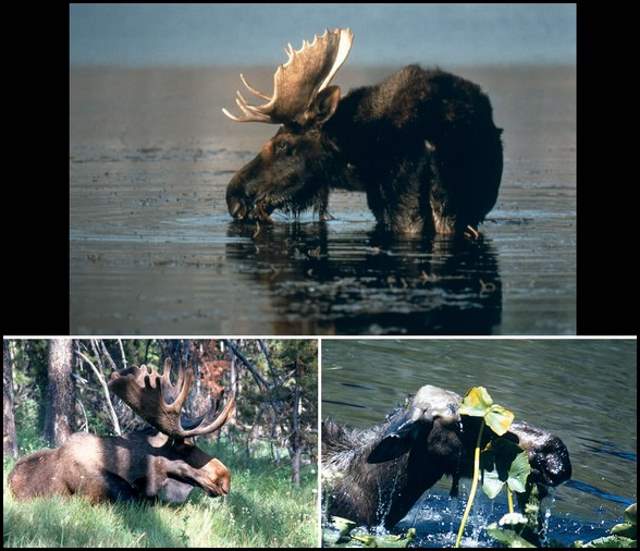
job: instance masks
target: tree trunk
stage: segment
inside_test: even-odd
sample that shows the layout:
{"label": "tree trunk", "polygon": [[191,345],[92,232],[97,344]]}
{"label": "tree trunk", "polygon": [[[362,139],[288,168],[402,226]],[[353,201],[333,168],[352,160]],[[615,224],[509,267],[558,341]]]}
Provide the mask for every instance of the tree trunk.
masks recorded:
{"label": "tree trunk", "polygon": [[301,453],[299,412],[300,400],[300,395],[299,372],[298,363],[296,360],[295,383],[293,410],[292,436],[291,434],[293,456],[292,461],[292,481],[295,486],[299,488],[300,482],[300,469]]}
{"label": "tree trunk", "polygon": [[16,433],[15,429],[13,385],[12,376],[12,368],[13,368],[9,351],[9,346],[8,341],[3,340],[3,455],[16,458],[18,454]]}
{"label": "tree trunk", "polygon": [[48,379],[47,398],[45,406],[45,437],[53,447],[57,447],[63,444],[73,432],[75,396],[73,380],[71,376],[72,360],[72,339],[52,339],[49,344]]}

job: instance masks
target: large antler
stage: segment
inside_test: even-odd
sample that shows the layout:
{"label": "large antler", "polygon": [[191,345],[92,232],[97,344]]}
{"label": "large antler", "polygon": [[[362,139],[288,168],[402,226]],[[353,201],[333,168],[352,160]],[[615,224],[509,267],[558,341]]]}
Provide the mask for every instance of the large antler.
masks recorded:
{"label": "large antler", "polygon": [[353,41],[353,32],[349,29],[326,30],[320,37],[314,34],[314,40],[310,43],[304,40],[300,50],[294,50],[290,43],[285,50],[288,56],[288,61],[278,67],[274,75],[274,94],[270,97],[249,85],[241,73],[240,78],[249,91],[261,98],[267,100],[265,104],[258,106],[250,106],[238,90],[236,102],[245,116],[237,117],[223,108],[223,113],[232,120],[239,122],[253,122],[282,123],[294,121],[304,113],[318,93],[327,87],[336,73],[347,57]]}
{"label": "large antler", "polygon": [[228,419],[235,407],[235,396],[230,398],[222,411],[212,421],[208,420],[215,412],[214,408],[194,420],[180,414],[194,379],[193,369],[189,367],[186,371],[180,366],[177,383],[173,385],[170,380],[171,358],[165,360],[162,376],[154,367],[149,373],[146,366],[134,366],[112,373],[107,387],[119,397],[144,419],[162,432],[173,438],[183,438],[210,433],[220,429]]}

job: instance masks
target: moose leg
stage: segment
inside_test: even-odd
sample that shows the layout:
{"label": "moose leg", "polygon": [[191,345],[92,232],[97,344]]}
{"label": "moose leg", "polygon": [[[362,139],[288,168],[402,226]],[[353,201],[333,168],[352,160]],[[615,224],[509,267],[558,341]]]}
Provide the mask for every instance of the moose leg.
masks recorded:
{"label": "moose leg", "polygon": [[95,502],[107,500],[112,501],[132,501],[140,498],[140,492],[127,481],[116,474],[104,470],[101,477],[95,478],[83,486],[81,494],[88,496],[91,501]]}
{"label": "moose leg", "polygon": [[408,478],[408,480],[412,480],[412,484],[405,487],[396,489],[392,497],[392,502],[388,514],[384,520],[384,524],[387,529],[391,529],[396,524],[406,515],[420,498],[424,492],[435,484],[444,474],[442,470],[437,466],[423,465],[420,478]]}
{"label": "moose leg", "polygon": [[136,488],[120,477],[112,473],[108,473],[106,477],[107,487],[107,494],[109,499],[117,501],[132,501],[140,498],[140,493]]}
{"label": "moose leg", "polygon": [[318,194],[314,209],[318,211],[320,221],[329,221],[335,218],[328,212],[329,198],[329,186],[323,186],[318,193]]}
{"label": "moose leg", "polygon": [[432,218],[428,192],[432,177],[431,164],[431,158],[427,153],[416,159],[406,158],[399,162],[392,172],[387,173],[382,179],[367,189],[367,200],[369,207],[374,214],[378,223],[384,229],[398,234],[415,235],[432,231]]}
{"label": "moose leg", "polygon": [[180,460],[171,460],[164,458],[158,458],[158,468],[154,469],[156,475],[150,483],[156,494],[165,484],[167,477],[188,484],[196,485],[208,491],[211,486],[212,480],[216,480],[215,472],[211,472],[209,464],[197,469],[192,467],[184,461]]}
{"label": "moose leg", "polygon": [[147,472],[147,475],[136,480],[134,484],[139,490],[140,494],[147,499],[152,500],[158,497],[160,491],[164,485],[167,478],[167,470],[166,466],[167,460],[163,458],[156,458]]}

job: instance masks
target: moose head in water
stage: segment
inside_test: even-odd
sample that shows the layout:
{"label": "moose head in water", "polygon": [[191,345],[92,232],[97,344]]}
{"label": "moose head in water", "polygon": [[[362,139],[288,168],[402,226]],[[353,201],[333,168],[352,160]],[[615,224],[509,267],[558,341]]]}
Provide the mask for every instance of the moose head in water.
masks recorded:
{"label": "moose head in water", "polygon": [[295,49],[289,44],[286,50],[289,59],[275,71],[273,94],[269,96],[254,88],[241,76],[242,81],[249,91],[267,103],[251,106],[238,90],[236,102],[243,115],[237,116],[224,109],[223,113],[234,121],[281,124],[280,128],[253,160],[235,174],[228,186],[226,195],[229,212],[235,219],[268,221],[273,210],[282,209],[295,213],[314,207],[323,219],[327,217],[328,196],[331,188],[366,191],[368,204],[381,228],[396,233],[477,233],[476,228],[495,204],[503,168],[502,131],[494,125],[490,101],[477,84],[436,68],[427,70],[415,65],[407,66],[377,85],[357,88],[342,98],[339,86],[329,85],[351,49],[354,34],[348,29],[334,29]]}
{"label": "moose head in water", "polygon": [[222,496],[230,493],[230,470],[219,460],[194,445],[191,438],[220,430],[235,409],[235,398],[231,397],[219,413],[214,406],[205,414],[192,419],[181,413],[194,379],[194,372],[190,366],[186,371],[180,367],[176,384],[172,384],[170,377],[171,360],[166,358],[162,375],[154,368],[147,372],[146,366],[132,367],[112,373],[108,388],[157,430],[136,431],[121,437],[100,437],[87,433],[74,433],[60,448],[40,450],[19,460],[9,476],[9,486],[16,499],[55,495],[83,495],[93,502],[142,499],[152,500],[160,496],[169,501],[183,502],[194,487],[201,487],[209,496]]}
{"label": "moose head in water", "polygon": [[[390,529],[403,518],[426,490],[430,488],[444,475],[452,476],[452,495],[457,494],[459,477],[471,477],[473,466],[473,451],[476,445],[480,424],[477,417],[460,416],[459,409],[463,399],[455,393],[430,385],[422,387],[407,405],[392,412],[383,423],[363,431],[341,426],[331,420],[324,421],[322,426],[323,462],[322,468],[323,488],[329,515],[345,517],[358,523],[373,526],[382,523]],[[531,471],[531,482],[537,485],[544,496],[547,487],[557,486],[571,477],[571,465],[567,448],[558,437],[524,422],[513,422],[506,436],[527,452]],[[490,431],[484,431],[481,449],[487,445]]]}

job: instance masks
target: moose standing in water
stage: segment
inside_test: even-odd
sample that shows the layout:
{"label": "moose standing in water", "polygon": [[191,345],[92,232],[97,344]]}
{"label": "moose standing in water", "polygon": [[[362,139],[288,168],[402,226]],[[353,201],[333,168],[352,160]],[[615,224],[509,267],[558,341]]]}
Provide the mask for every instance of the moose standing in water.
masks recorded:
{"label": "moose standing in water", "polygon": [[[471,477],[473,469],[473,455],[479,431],[479,417],[460,416],[459,409],[462,399],[458,394],[427,384],[421,388],[406,407],[398,408],[389,415],[384,423],[365,430],[350,429],[339,425],[331,420],[324,420],[322,428],[322,474],[329,515],[345,517],[358,523],[374,526],[382,522],[389,530],[404,517],[427,489],[431,488],[443,475],[451,476],[453,481],[451,494],[457,494],[459,477]],[[567,448],[558,437],[524,422],[513,422],[505,435],[527,453],[531,469],[530,481],[537,485],[541,495],[547,495],[546,487],[559,485],[571,477],[571,465]],[[484,431],[481,450],[489,443],[491,431]]]}
{"label": "moose standing in water", "polygon": [[354,89],[342,99],[340,88],[330,83],[350,51],[354,34],[348,29],[334,29],[295,50],[288,44],[288,61],[278,67],[274,75],[274,90],[271,97],[257,90],[240,77],[249,91],[267,102],[261,105],[251,106],[238,91],[236,102],[243,114],[238,117],[223,109],[224,114],[238,122],[259,122],[282,124],[276,135],[263,146],[258,156],[236,173],[229,184],[226,195],[229,211],[235,219],[268,221],[273,210],[284,209],[296,214],[310,207],[319,210],[322,219],[326,218],[329,190],[335,188],[366,191],[368,204],[382,229],[400,234],[431,233],[453,234],[467,232],[477,237],[477,227],[496,203],[503,168],[502,131],[494,125],[490,101],[477,84],[438,69],[425,70],[415,64],[407,66],[377,85]]}
{"label": "moose standing in water", "polygon": [[188,418],[181,412],[194,380],[194,370],[180,368],[176,385],[170,380],[171,360],[166,358],[162,375],[153,367],[149,373],[146,366],[128,368],[112,373],[108,388],[158,431],[149,430],[137,431],[121,437],[100,437],[87,433],[74,433],[60,448],[40,450],[19,460],[9,476],[9,486],[16,499],[55,495],[83,495],[93,502],[142,499],[151,500],[161,496],[170,501],[183,502],[194,487],[200,487],[210,496],[227,495],[230,489],[230,472],[222,462],[206,453],[193,444],[191,437],[212,433],[221,429],[235,409],[235,398],[231,397],[218,415],[213,407],[207,413],[194,419]]}

